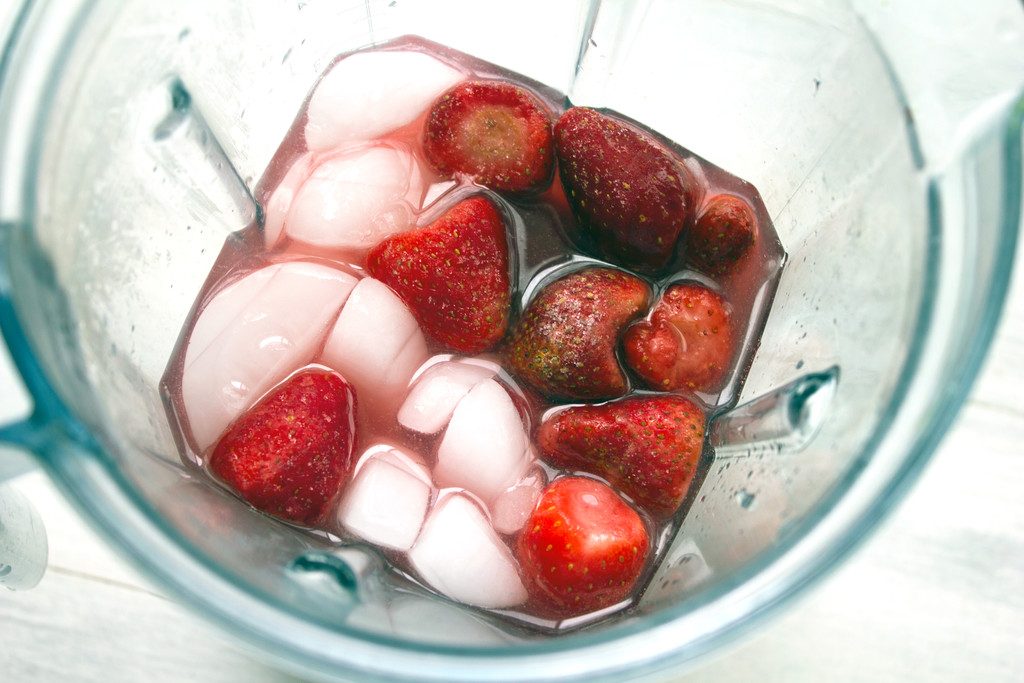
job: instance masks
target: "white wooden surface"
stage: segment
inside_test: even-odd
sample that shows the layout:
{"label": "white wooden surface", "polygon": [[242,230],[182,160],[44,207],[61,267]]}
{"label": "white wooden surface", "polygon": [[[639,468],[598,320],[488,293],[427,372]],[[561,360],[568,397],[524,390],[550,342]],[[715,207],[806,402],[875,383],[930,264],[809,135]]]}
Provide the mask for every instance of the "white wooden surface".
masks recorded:
{"label": "white wooden surface", "polygon": [[[917,486],[884,526],[848,562],[789,611],[731,649],[697,669],[674,677],[678,681],[1024,681],[1024,330],[1024,278],[1018,273],[997,342],[974,394]],[[238,645],[162,594],[117,557],[82,522],[41,474],[29,474],[15,482],[38,506],[50,535],[50,567],[40,586],[28,592],[0,593],[0,681],[192,681],[203,683],[240,680],[262,682],[295,680],[245,654]],[[0,20],[7,9],[0,0]]]}

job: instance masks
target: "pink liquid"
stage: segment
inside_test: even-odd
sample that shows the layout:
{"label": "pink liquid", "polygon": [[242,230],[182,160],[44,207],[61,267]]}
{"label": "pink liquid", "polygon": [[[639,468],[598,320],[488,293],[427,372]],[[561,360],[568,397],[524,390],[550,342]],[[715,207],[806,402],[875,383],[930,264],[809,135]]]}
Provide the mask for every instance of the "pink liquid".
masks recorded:
{"label": "pink liquid", "polygon": [[[709,420],[734,405],[762,331],[786,256],[755,187],[639,124],[610,111],[605,111],[651,134],[675,152],[696,187],[693,215],[699,215],[708,199],[721,192],[741,196],[754,208],[759,227],[753,245],[725,276],[714,279],[685,265],[682,253],[675,258],[668,276],[650,281],[657,301],[666,286],[683,281],[700,282],[720,292],[731,306],[739,347],[722,389],[714,394],[684,394],[706,408]],[[592,256],[597,253],[579,232],[556,172],[550,187],[542,193],[528,196],[496,193],[467,181],[451,181],[434,197],[415,215],[415,225],[425,226],[467,195],[484,193],[502,209],[509,233],[513,291],[510,330],[526,305],[546,284],[572,271],[594,265],[617,267]],[[206,470],[206,452],[200,452],[190,432],[182,395],[183,364],[192,330],[210,300],[226,286],[269,264],[296,260],[322,263],[362,278],[364,254],[358,251],[315,247],[284,238],[269,250],[264,247],[263,214],[258,221],[228,238],[185,323],[161,384],[183,462],[213,480]],[[596,613],[559,622],[545,617],[543,609],[530,603],[511,610],[495,610],[504,617],[545,629],[574,627],[625,610],[640,596],[672,534],[685,515],[711,463],[713,454],[705,451],[703,463],[680,510],[669,520],[654,520],[645,515],[655,550],[632,598]],[[418,38],[400,38],[372,50],[423,51],[450,65],[470,78],[501,78],[532,90],[548,108],[554,121],[571,104],[562,93],[493,65]],[[443,433],[428,437],[401,427],[395,418],[400,402],[360,406],[356,414],[357,442],[354,459],[369,445],[383,441],[423,455],[430,466]],[[307,100],[253,193],[262,208],[295,162],[307,152],[304,140]],[[426,110],[419,118],[373,143],[409,151],[418,159],[427,187],[449,181],[432,171],[420,148]],[[527,435],[532,434],[550,408],[567,405],[553,403],[518,383],[504,371],[497,378],[507,388],[522,415]],[[382,552],[396,571],[421,584],[402,553]],[[347,541],[350,537],[332,516],[321,530],[295,529]],[[430,363],[451,358],[450,352],[429,339]],[[537,461],[548,481],[563,473]],[[294,368],[295,372],[319,362],[319,350],[309,361]],[[631,376],[631,394],[648,392]],[[514,551],[515,534],[503,537]],[[482,357],[501,362],[497,354],[492,352]],[[324,327],[322,337],[328,333],[333,321]],[[314,165],[331,152],[314,159]]]}

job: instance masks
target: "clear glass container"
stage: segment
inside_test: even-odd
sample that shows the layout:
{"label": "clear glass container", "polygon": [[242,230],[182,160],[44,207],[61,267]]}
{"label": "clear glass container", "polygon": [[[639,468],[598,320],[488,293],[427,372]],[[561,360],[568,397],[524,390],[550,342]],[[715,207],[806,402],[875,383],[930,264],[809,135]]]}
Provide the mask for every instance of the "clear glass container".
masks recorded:
{"label": "clear glass container", "polygon": [[[0,429],[0,442],[26,448],[109,539],[177,597],[283,663],[326,678],[465,680],[613,679],[695,660],[789,600],[846,554],[899,498],[925,462],[960,406],[990,342],[1010,272],[1020,211],[1022,102],[1019,92],[961,130],[954,156],[931,155],[903,94],[900,70],[880,47],[878,34],[848,2],[623,1],[486,3],[392,0],[297,2],[29,2],[4,55],[0,113],[0,325],[35,406],[30,418]],[[649,126],[757,186],[790,258],[737,409],[713,425],[714,462],[651,585],[635,609],[592,628],[540,636],[417,591],[396,580],[366,548],[339,548],[290,530],[192,476],[180,464],[157,386],[182,324],[226,236],[259,215],[251,191],[315,79],[337,54],[404,35],[420,35],[564,90],[575,104],[609,107]]]}

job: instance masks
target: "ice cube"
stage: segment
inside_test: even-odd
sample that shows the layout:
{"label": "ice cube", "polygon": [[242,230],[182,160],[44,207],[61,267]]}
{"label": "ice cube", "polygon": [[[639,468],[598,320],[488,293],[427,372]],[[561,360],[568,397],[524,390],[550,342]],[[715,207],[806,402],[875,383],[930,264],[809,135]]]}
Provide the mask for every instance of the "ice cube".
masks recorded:
{"label": "ice cube", "polygon": [[438,449],[435,478],[439,486],[464,488],[477,495],[489,505],[497,495],[520,479],[529,465],[526,455],[527,441],[521,416],[505,388],[493,379],[487,379],[476,386],[457,404]]}
{"label": "ice cube", "polygon": [[[250,276],[252,283],[237,283],[210,302],[202,314],[190,340],[207,347],[194,355],[187,351],[182,381],[182,397],[195,444],[200,452],[208,448],[242,412],[293,371],[312,361],[329,325],[356,285],[354,276],[324,265],[304,262],[290,262],[269,267],[270,275],[257,271]],[[202,322],[212,307],[210,322]]]}
{"label": "ice cube", "polygon": [[351,55],[336,63],[317,85],[308,105],[305,132],[306,143],[310,150],[326,150],[347,142],[376,139],[411,122],[423,114],[437,96],[464,78],[463,74],[427,54],[409,51],[372,51]]}
{"label": "ice cube", "polygon": [[459,401],[479,383],[495,376],[496,371],[480,365],[456,361],[447,361],[432,366],[417,379],[412,389],[400,408],[397,418],[399,423],[410,430],[425,434],[434,434],[440,431],[448,422]]}
{"label": "ice cube", "polygon": [[419,537],[408,556],[411,565],[425,582],[446,596],[463,603],[486,608],[503,608],[516,606],[524,602],[527,596],[512,554],[494,531],[480,507],[463,493],[451,493],[440,498],[430,513]]}
{"label": "ice cube", "polygon": [[[317,166],[297,191],[284,222],[284,232],[294,240],[318,247],[359,251],[368,249],[386,237],[410,229],[421,204],[424,192],[423,181],[417,162],[406,150],[392,146],[379,145],[363,148],[329,159]],[[272,235],[268,228],[266,235],[268,247]]]}
{"label": "ice cube", "polygon": [[384,460],[418,478],[429,486],[433,486],[430,472],[424,461],[420,456],[402,448],[386,443],[379,443],[365,449],[353,468],[353,477],[357,475],[365,463],[375,460]]}
{"label": "ice cube", "polygon": [[543,472],[539,469],[528,474],[521,480],[498,495],[491,506],[492,522],[495,529],[500,533],[509,534],[516,533],[523,525],[530,516],[546,484],[546,478]]}
{"label": "ice cube", "polygon": [[351,533],[373,544],[390,549],[405,551],[412,547],[421,529],[430,502],[432,487],[428,473],[421,460],[394,447],[384,445],[371,448],[361,457],[352,480],[348,485],[338,513],[339,523]]}
{"label": "ice cube", "polygon": [[306,154],[299,157],[292,165],[271,194],[266,203],[264,222],[264,238],[267,248],[273,248],[282,236],[287,215],[298,192],[309,176],[313,168],[314,159],[312,154]]}
{"label": "ice cube", "polygon": [[376,407],[397,402],[405,392],[411,377],[428,356],[426,342],[417,322],[407,307],[386,285],[372,278],[364,278],[354,288],[327,339],[322,355],[323,362],[339,372],[354,385],[358,404]]}
{"label": "ice cube", "polygon": [[185,352],[185,367],[208,348],[211,342],[226,329],[251,301],[255,299],[270,280],[281,268],[280,263],[261,268],[229,284],[216,292],[204,307],[191,332]]}

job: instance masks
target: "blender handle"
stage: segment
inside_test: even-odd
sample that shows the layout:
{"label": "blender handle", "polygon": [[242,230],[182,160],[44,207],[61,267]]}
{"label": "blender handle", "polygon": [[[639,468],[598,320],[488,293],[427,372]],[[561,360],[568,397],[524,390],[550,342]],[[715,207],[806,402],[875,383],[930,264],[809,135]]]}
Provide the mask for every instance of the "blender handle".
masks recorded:
{"label": "blender handle", "polygon": [[0,285],[0,328],[5,333],[0,338],[0,483],[31,470],[37,465],[34,454],[40,452],[43,444],[47,421],[40,415],[40,411],[32,409],[32,399],[26,385],[33,371],[39,370],[33,358],[28,362],[18,363],[19,353],[26,351],[18,347],[20,328],[13,317],[13,310]]}
{"label": "blender handle", "polygon": [[29,419],[24,420],[0,426],[0,484],[33,470],[37,468],[37,463],[32,454],[31,445],[35,440],[36,428]]}

